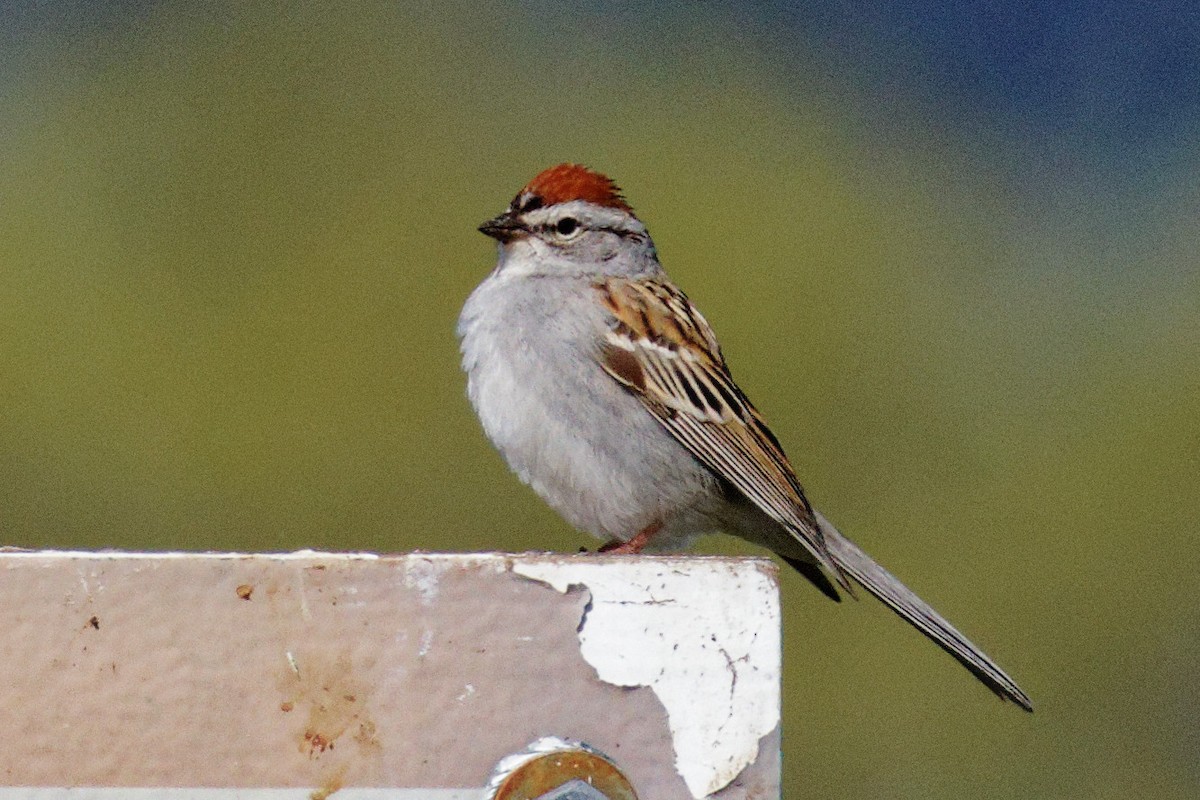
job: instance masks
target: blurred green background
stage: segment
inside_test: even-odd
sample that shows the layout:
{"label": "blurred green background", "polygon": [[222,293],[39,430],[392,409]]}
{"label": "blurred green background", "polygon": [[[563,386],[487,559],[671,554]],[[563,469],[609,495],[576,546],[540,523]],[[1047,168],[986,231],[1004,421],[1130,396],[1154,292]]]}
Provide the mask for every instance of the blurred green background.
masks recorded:
{"label": "blurred green background", "polygon": [[[613,174],[652,231],[666,265],[719,331],[734,372],[785,443],[814,501],[845,530],[991,652],[1035,698],[1034,716],[997,702],[954,663],[873,602],[829,604],[796,575],[784,574],[786,797],[1186,798],[1200,796],[1200,550],[1196,545],[1200,440],[1200,26],[1195,6],[1035,5],[1010,13],[918,3],[715,5],[365,4],[333,10],[316,5],[4,4],[0,28],[0,538],[10,545],[187,549],[566,550],[590,545],[515,480],[486,442],[466,402],[453,330],[460,303],[494,263],[494,245],[474,230],[542,167],[572,159]],[[752,552],[723,537],[705,542],[704,552]]]}

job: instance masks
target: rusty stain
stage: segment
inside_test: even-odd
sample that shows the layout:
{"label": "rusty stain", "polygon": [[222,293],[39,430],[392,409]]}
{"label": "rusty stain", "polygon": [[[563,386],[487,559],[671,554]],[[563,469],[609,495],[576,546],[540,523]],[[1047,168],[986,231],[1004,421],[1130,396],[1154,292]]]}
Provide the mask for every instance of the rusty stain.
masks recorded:
{"label": "rusty stain", "polygon": [[299,742],[299,750],[310,758],[319,758],[322,753],[336,749],[336,741],[350,730],[352,740],[361,746],[372,744],[377,748],[378,743],[374,741],[374,723],[367,715],[365,703],[368,687],[357,678],[349,656],[344,654],[332,659],[322,653],[299,653],[294,655],[292,667],[281,675],[280,688],[284,695],[280,708],[286,711],[294,709],[307,710],[303,734]]}
{"label": "rusty stain", "polygon": [[304,739],[308,744],[309,754],[310,758],[327,750],[333,748],[333,741],[320,732],[307,730],[304,735]]}
{"label": "rusty stain", "polygon": [[360,722],[358,729],[354,734],[352,738],[363,750],[369,749],[378,751],[382,751],[382,746],[376,735],[376,726],[374,722],[369,719]]}
{"label": "rusty stain", "polygon": [[251,596],[254,590],[253,586],[249,584],[242,584],[236,587],[236,593],[239,599],[247,601],[251,599]]}
{"label": "rusty stain", "polygon": [[347,764],[343,764],[334,770],[325,778],[321,787],[313,791],[309,796],[309,800],[325,800],[338,791],[344,786],[344,781],[347,768]]}

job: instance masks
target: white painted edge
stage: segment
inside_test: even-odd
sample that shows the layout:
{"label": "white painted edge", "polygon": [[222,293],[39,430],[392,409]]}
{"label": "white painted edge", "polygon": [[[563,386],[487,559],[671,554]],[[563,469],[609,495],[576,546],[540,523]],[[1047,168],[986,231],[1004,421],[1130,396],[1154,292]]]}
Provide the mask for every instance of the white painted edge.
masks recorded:
{"label": "white painted edge", "polygon": [[758,757],[760,739],[775,730],[780,720],[781,609],[774,565],[765,560],[654,559],[632,560],[618,568],[609,563],[561,559],[557,561],[530,560],[513,562],[512,571],[563,592],[580,585],[591,594],[591,602],[579,627],[581,653],[602,680],[623,687],[650,687],[667,711],[676,756],[676,768],[694,798],[704,798],[724,788]]}
{"label": "white painted edge", "polygon": [[[150,551],[100,550],[41,550],[10,548],[0,548],[0,559],[20,558],[56,559],[143,560],[205,560],[262,559],[275,561],[325,559],[353,561],[362,560],[372,561],[389,558],[388,554],[364,552],[332,552],[307,549],[275,553],[218,551]],[[476,560],[491,558],[493,554],[397,553],[397,558],[464,558]]]}
{"label": "white painted edge", "polygon": [[[602,554],[566,554],[552,551],[504,552],[466,552],[460,553],[411,551],[388,553],[357,551],[325,551],[309,549],[273,552],[207,551],[134,551],[114,549],[86,550],[28,549],[10,546],[0,546],[0,561],[8,559],[88,559],[121,560],[256,560],[280,561],[325,559],[350,561],[417,560],[457,565],[491,563],[504,567],[511,563],[550,561],[572,563],[587,562],[612,565],[614,561],[628,560],[626,556],[606,556]],[[640,556],[641,561],[672,565],[692,563],[711,564],[771,563],[768,559],[699,555],[655,555]]]}
{"label": "white painted edge", "polygon": [[[0,800],[159,800],[280,800],[311,800],[315,791],[311,788],[210,788],[160,787],[149,788],[135,787],[0,787]],[[343,788],[329,795],[332,800],[482,800],[484,791],[480,789],[385,788]]]}

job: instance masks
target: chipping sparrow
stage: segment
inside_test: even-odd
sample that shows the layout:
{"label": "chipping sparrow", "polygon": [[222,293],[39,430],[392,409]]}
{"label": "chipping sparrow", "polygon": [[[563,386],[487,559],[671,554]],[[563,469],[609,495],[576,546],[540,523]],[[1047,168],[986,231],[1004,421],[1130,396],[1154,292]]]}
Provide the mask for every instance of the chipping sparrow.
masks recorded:
{"label": "chipping sparrow", "polygon": [[809,504],[778,441],[731,377],[714,334],[705,319],[663,271],[647,231],[610,178],[572,163],[544,170],[520,191],[504,213],[484,223],[479,230],[500,242],[498,265],[467,299],[458,324],[469,396],[486,432],[513,470],[572,525],[611,542],[602,550],[631,553],[649,549],[680,549],[698,535],[723,530],[774,551],[834,600],[855,581],[957,659],[995,693],[1031,711],[1031,701],[1010,677],[936,612],[845,537]]}

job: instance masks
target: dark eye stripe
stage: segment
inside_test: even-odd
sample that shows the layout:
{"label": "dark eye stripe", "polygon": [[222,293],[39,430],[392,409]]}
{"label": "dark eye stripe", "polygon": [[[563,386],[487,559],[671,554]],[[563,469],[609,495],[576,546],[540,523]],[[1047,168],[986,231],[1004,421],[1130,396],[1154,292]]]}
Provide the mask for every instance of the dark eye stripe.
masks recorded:
{"label": "dark eye stripe", "polygon": [[[638,242],[645,242],[645,235],[639,232],[608,226],[598,226],[589,228],[589,231],[611,233],[623,238],[628,238]],[[551,223],[547,222],[539,226],[540,230],[550,233],[557,233],[565,235],[557,229],[557,223]]]}
{"label": "dark eye stripe", "polygon": [[512,204],[520,213],[524,213],[536,210],[543,207],[544,201],[540,196],[532,194],[517,195]]}

